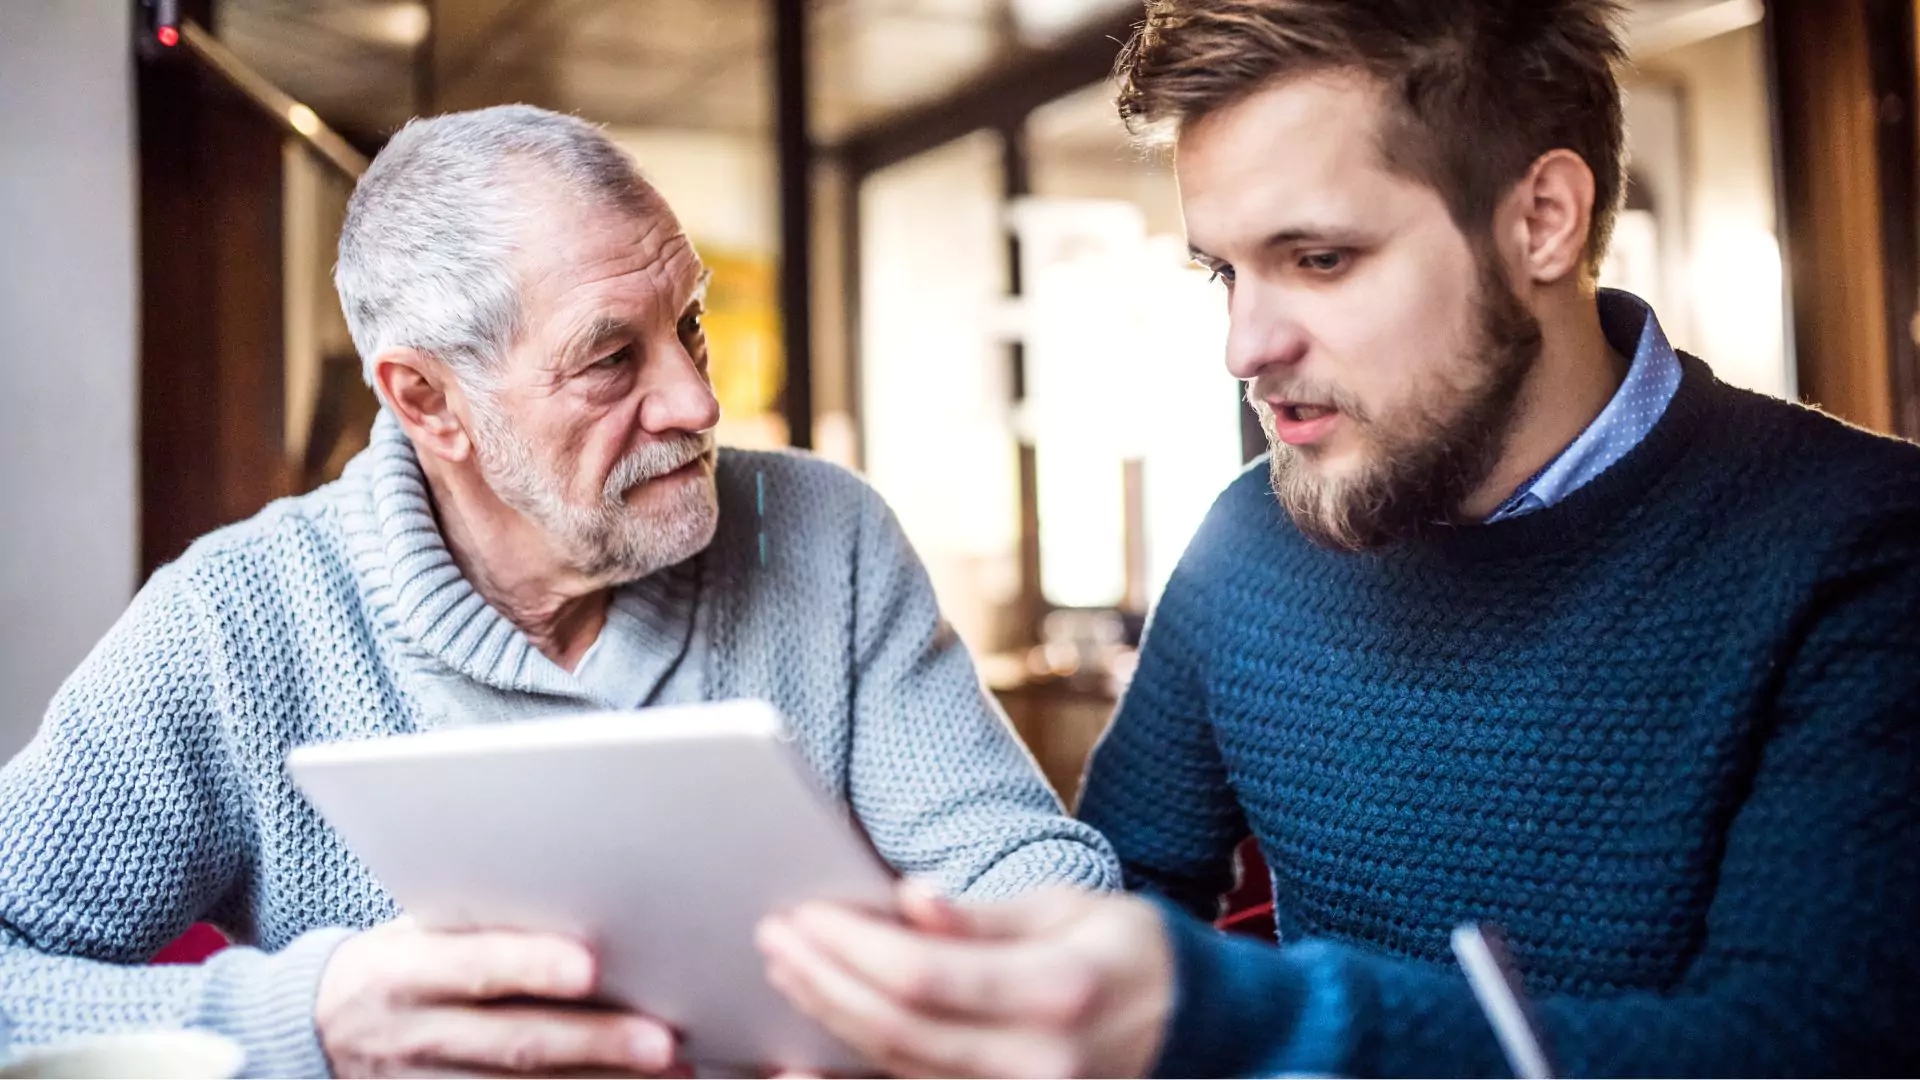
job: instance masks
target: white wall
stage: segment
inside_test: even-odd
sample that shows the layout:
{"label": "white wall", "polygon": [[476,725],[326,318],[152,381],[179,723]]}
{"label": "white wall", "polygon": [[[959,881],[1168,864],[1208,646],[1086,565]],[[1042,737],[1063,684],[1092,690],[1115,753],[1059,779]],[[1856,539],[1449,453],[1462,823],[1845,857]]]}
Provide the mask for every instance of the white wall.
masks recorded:
{"label": "white wall", "polygon": [[1641,67],[1650,74],[1676,80],[1683,87],[1687,106],[1687,145],[1690,197],[1686,215],[1690,262],[1683,285],[1690,298],[1690,326],[1671,336],[1678,347],[1698,353],[1722,380],[1783,398],[1794,396],[1796,380],[1787,360],[1770,131],[1765,84],[1764,31],[1760,26],[1748,26],[1642,60]]}
{"label": "white wall", "polygon": [[10,757],[33,732],[51,694],[123,609],[133,590],[136,572],[135,435],[135,181],[130,50],[130,5],[124,0],[7,0],[0,4],[0,758]]}
{"label": "white wall", "polygon": [[1008,411],[1010,370],[996,329],[1006,290],[1006,246],[1002,222],[1001,146],[996,135],[980,131],[875,173],[861,190],[862,434],[868,478],[892,506],[929,572],[944,615],[970,647],[983,654],[1002,648],[997,615],[1019,592],[1018,452]]}
{"label": "white wall", "polygon": [[775,254],[779,243],[775,149],[769,139],[718,132],[636,128],[609,128],[607,135],[634,158],[647,178],[673,208],[685,229],[700,242],[739,253]]}

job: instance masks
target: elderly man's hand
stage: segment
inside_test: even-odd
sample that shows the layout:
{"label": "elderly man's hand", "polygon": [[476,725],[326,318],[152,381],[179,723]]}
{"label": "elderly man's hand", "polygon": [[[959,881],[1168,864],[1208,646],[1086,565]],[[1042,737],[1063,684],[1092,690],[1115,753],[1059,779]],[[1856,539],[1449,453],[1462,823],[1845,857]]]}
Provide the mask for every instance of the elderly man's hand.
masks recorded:
{"label": "elderly man's hand", "polygon": [[383,1076],[448,1074],[575,1075],[590,1073],[657,1075],[673,1067],[674,1039],[665,1025],[634,1014],[568,1006],[589,998],[596,989],[596,963],[590,951],[576,942],[555,936],[506,932],[447,933],[424,930],[405,918],[353,936],[338,947],[323,973],[314,1010],[318,1034],[335,1076]]}
{"label": "elderly man's hand", "polygon": [[911,885],[900,894],[905,925],[835,906],[812,905],[762,923],[759,938],[771,982],[806,1013],[883,1068],[897,1075],[1035,1077],[1143,1075],[1157,1059],[1172,1006],[1173,957],[1157,910],[1138,898],[1055,889],[1001,905],[956,908]]}

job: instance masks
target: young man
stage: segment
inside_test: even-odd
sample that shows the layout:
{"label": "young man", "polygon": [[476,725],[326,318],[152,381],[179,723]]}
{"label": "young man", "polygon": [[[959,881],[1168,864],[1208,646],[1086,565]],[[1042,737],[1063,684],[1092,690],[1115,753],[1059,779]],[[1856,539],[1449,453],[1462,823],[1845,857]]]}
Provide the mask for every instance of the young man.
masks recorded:
{"label": "young man", "polygon": [[[1057,894],[960,913],[916,897],[907,929],[832,909],[804,909],[763,928],[771,977],[805,1008],[897,1072],[1504,1075],[1509,1065],[1448,945],[1451,930],[1483,919],[1505,929],[1547,1055],[1567,1074],[1911,1073],[1920,1059],[1920,450],[1718,382],[1703,361],[1676,354],[1641,301],[1594,286],[1624,182],[1616,9],[1603,0],[1156,0],[1122,64],[1122,111],[1171,133],[1194,257],[1223,279],[1231,322],[1227,361],[1265,420],[1273,454],[1224,493],[1164,594],[1128,696],[1092,765],[1081,814],[1115,842],[1131,885],[1161,901]],[[1280,947],[1224,938],[1205,927],[1237,842],[1251,833],[1272,867]]]}

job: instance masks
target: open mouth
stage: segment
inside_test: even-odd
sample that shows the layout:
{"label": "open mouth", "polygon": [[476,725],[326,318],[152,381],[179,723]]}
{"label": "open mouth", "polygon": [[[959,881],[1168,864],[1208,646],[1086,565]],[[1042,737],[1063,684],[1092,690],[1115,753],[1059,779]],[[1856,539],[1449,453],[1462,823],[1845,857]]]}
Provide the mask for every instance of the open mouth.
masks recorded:
{"label": "open mouth", "polygon": [[1295,446],[1305,446],[1319,442],[1326,437],[1341,417],[1340,410],[1331,405],[1292,401],[1271,401],[1267,404],[1272,411],[1272,433],[1279,441]]}
{"label": "open mouth", "polygon": [[1331,406],[1299,403],[1281,403],[1276,411],[1292,422],[1301,423],[1320,419],[1334,415],[1338,411]]}

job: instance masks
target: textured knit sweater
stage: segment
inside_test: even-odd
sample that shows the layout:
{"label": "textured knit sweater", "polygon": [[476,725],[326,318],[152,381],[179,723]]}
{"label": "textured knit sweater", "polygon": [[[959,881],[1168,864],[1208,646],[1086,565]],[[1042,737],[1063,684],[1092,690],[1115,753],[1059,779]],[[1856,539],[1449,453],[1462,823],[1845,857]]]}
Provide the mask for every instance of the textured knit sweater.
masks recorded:
{"label": "textured knit sweater", "polygon": [[[0,772],[0,1005],[21,1045],[42,1044],[97,1030],[195,1025],[239,1039],[253,1074],[322,1075],[327,1067],[311,1022],[318,977],[333,947],[350,931],[394,917],[395,903],[289,783],[282,761],[292,747],[480,721],[509,695],[575,710],[593,705],[581,682],[546,658],[464,581],[438,533],[415,456],[394,422],[383,417],[367,450],[338,482],[207,537],[155,576],[57,696],[35,740]],[[979,683],[966,652],[939,617],[927,577],[881,499],[849,472],[797,455],[723,451],[719,459],[720,530],[697,564],[706,641],[698,657],[708,698],[762,697],[780,707],[818,778],[850,806],[886,860],[967,897],[1003,897],[1045,883],[1118,885],[1118,865],[1097,833],[1066,816]],[[192,922],[205,919],[242,943],[195,967],[140,965]]]}
{"label": "textured knit sweater", "polygon": [[1920,1068],[1920,449],[1849,428],[1819,413],[1726,387],[1691,358],[1668,412],[1636,449],[1560,504],[1504,523],[1460,528],[1364,556],[1309,545],[1274,501],[1263,471],[1249,471],[1222,496],[1176,572],[1150,625],[1136,677],[1092,765],[1081,813],[1116,845],[1130,883],[1203,917],[1228,881],[1231,848],[1250,833],[1271,866],[1280,946],[1226,937],[1170,911],[1178,977],[1177,1011],[1159,1068],[1167,1074],[1509,1075],[1507,1063],[1448,947],[1452,927],[1483,919],[1505,930],[1548,1053],[1562,1074],[1738,1075],[1911,1073]]}

